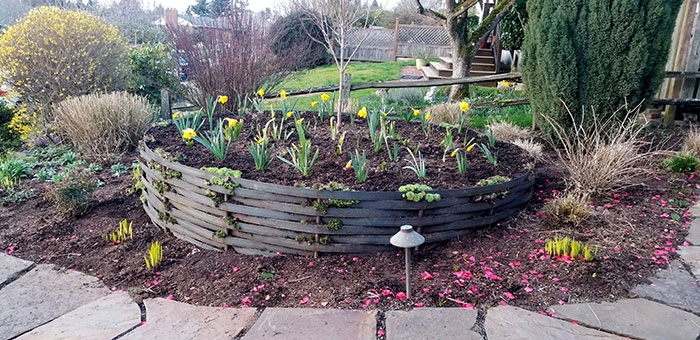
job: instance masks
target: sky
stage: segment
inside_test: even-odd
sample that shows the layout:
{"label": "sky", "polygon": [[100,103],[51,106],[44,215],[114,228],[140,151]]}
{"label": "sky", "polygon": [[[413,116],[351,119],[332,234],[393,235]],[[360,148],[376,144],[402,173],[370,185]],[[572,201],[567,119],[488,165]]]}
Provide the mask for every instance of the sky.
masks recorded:
{"label": "sky", "polygon": [[[155,1],[155,5],[160,4],[167,8],[176,8],[181,13],[185,11],[189,5],[195,4],[195,0],[143,0],[144,4],[151,7]],[[285,2],[285,0],[249,0],[249,9],[256,11],[261,11],[267,8],[275,9],[278,4]],[[378,0],[378,3],[386,8],[392,8],[399,0]],[[108,3],[112,1],[111,0],[104,0],[100,2]]]}

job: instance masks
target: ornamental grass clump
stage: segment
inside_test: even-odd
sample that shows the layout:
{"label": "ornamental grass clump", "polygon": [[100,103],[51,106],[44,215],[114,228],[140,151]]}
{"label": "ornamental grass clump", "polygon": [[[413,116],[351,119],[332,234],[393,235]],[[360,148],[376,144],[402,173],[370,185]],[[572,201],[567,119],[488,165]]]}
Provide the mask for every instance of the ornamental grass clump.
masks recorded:
{"label": "ornamental grass clump", "polygon": [[499,139],[511,142],[513,142],[519,139],[525,140],[530,138],[531,134],[530,130],[523,128],[517,126],[511,123],[503,121],[495,122],[489,124],[492,136]]}
{"label": "ornamental grass clump", "polygon": [[589,195],[573,192],[568,192],[565,196],[557,198],[548,202],[544,207],[544,212],[547,219],[555,225],[568,224],[577,226],[591,216],[590,199]]}
{"label": "ornamental grass clump", "polygon": [[[645,150],[649,143],[644,140],[642,133],[647,124],[634,121],[639,115],[640,105],[631,110],[626,107],[619,109],[627,111],[621,120],[618,113],[610,115],[606,119],[600,120],[596,114],[587,115],[584,111],[581,120],[575,119],[573,114],[568,115],[571,121],[564,126],[553,119],[543,116],[546,121],[551,127],[553,138],[550,139],[562,163],[569,174],[567,180],[569,187],[581,194],[603,194],[618,188],[623,188],[638,183],[635,178],[647,172],[649,160],[658,152]],[[585,125],[579,121],[586,121]]]}
{"label": "ornamental grass clump", "polygon": [[544,157],[543,145],[531,139],[529,140],[522,139],[518,139],[514,141],[513,140],[513,144],[519,147],[528,153],[532,157],[533,157],[536,162],[542,161]]}
{"label": "ornamental grass clump", "polygon": [[691,128],[688,132],[683,145],[682,150],[686,152],[691,153],[697,156],[700,156],[700,129],[696,128]]}
{"label": "ornamental grass clump", "polygon": [[700,166],[700,161],[696,155],[686,152],[682,152],[669,159],[664,162],[664,166],[670,170],[677,173],[690,173],[694,172],[698,170]]}
{"label": "ornamental grass clump", "polygon": [[155,113],[155,108],[149,104],[145,98],[123,92],[116,92],[107,94],[90,94],[61,101],[53,106],[56,132],[61,138],[69,142],[86,158],[97,160],[106,161],[132,149],[143,136],[153,120]]}
{"label": "ornamental grass clump", "polygon": [[154,241],[150,246],[144,257],[146,264],[148,270],[153,270],[157,268],[162,262],[163,256],[162,247],[159,241]]}

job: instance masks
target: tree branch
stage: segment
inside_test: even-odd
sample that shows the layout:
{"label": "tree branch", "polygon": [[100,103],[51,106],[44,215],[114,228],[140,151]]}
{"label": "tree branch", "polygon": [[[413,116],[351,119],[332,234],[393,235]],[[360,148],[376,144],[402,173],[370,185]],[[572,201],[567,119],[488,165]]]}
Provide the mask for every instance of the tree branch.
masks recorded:
{"label": "tree branch", "polygon": [[415,0],[416,10],[418,14],[425,15],[440,20],[446,20],[445,16],[429,8],[425,9],[421,3],[420,0]]}
{"label": "tree branch", "polygon": [[453,11],[453,16],[458,17],[462,15],[479,2],[479,0],[465,0],[456,7]]}
{"label": "tree branch", "polygon": [[497,4],[489,14],[477,28],[471,33],[468,41],[470,45],[478,44],[484,40],[496,26],[500,22],[502,18],[507,12],[510,7],[514,4],[516,0],[503,0]]}

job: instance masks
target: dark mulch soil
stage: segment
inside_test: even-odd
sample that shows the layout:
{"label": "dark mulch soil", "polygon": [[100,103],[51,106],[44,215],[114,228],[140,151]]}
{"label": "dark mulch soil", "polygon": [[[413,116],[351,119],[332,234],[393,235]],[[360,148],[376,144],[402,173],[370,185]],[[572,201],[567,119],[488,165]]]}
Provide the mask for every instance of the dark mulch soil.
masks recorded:
{"label": "dark mulch soil", "polygon": [[[401,251],[359,256],[347,255],[324,256],[317,259],[285,255],[269,258],[263,258],[202,250],[166,234],[151,224],[143,210],[137,195],[123,194],[131,184],[127,175],[117,178],[105,177],[106,185],[97,190],[97,203],[89,214],[79,218],[62,217],[41,195],[46,189],[45,185],[26,180],[23,185],[33,187],[40,196],[12,206],[0,208],[0,249],[22,258],[40,263],[51,263],[85,272],[100,278],[110,287],[134,291],[144,297],[169,297],[194,304],[232,307],[249,306],[360,308],[392,309],[419,306],[489,306],[508,303],[541,312],[551,304],[609,300],[628,297],[632,288],[677,257],[674,250],[684,242],[690,217],[683,207],[696,201],[700,185],[697,176],[675,175],[659,169],[639,179],[642,185],[607,196],[594,198],[595,216],[578,227],[548,224],[540,213],[543,204],[563,189],[561,166],[555,162],[538,166],[535,197],[518,217],[492,227],[478,230],[471,235],[450,241],[421,247],[415,254],[413,268],[414,296],[412,300],[395,299],[395,294],[404,291],[403,270],[404,259]],[[555,235],[567,235],[600,247],[594,262],[564,262],[544,256],[543,241]],[[134,239],[119,245],[106,244],[101,237],[114,230],[121,219],[134,222]],[[155,273],[146,269],[143,256],[149,244],[157,239],[163,243],[165,260]],[[176,148],[185,152],[190,162],[197,160],[195,149]],[[235,167],[250,171],[240,161]],[[166,140],[164,135],[157,134],[156,139]],[[325,176],[319,170],[314,176]]]}
{"label": "dark mulch soil", "polygon": [[[151,129],[145,139],[152,150],[159,148],[176,157],[184,164],[197,168],[214,166],[242,170],[243,178],[285,185],[303,184],[308,186],[336,182],[355,190],[395,191],[401,185],[420,182],[436,189],[447,189],[472,186],[479,180],[497,175],[513,178],[525,173],[524,165],[532,160],[518,147],[508,143],[497,142],[498,165],[495,169],[475,146],[467,155],[468,163],[468,175],[459,174],[456,161],[447,154],[446,161],[442,161],[444,148],[441,143],[445,134],[445,128],[432,127],[428,137],[418,124],[409,124],[402,120],[396,120],[396,129],[401,135],[398,163],[389,161],[386,146],[382,145],[382,150],[375,153],[370,139],[366,120],[357,117],[352,128],[346,115],[343,130],[346,134],[342,148],[344,153],[338,157],[335,152],[338,142],[330,138],[328,118],[322,124],[313,113],[307,112],[304,116],[304,121],[309,123],[307,138],[312,140],[312,151],[319,147],[319,156],[308,177],[304,177],[296,169],[275,157],[279,155],[289,159],[288,155],[283,155],[286,149],[299,144],[296,131],[286,140],[271,142],[269,146],[275,148],[272,164],[264,171],[257,171],[248,147],[271,116],[267,113],[245,116],[243,129],[237,142],[233,143],[228,157],[223,161],[219,161],[203,146],[196,142],[191,146],[186,146],[181,140],[177,128],[173,125]],[[345,167],[355,149],[366,152],[370,178],[364,183],[357,183],[353,170]],[[403,140],[408,140],[408,145],[414,151],[417,145],[426,163],[427,178],[419,180],[411,170],[402,168],[409,163],[404,159],[411,159],[408,151],[402,144]],[[464,150],[463,144],[474,138],[473,142],[488,145],[487,137],[470,130],[467,135],[460,135],[454,130],[454,145]],[[294,119],[285,119],[286,132],[295,131]],[[382,162],[386,162],[386,170],[381,170]],[[281,115],[277,111],[277,121]]]}

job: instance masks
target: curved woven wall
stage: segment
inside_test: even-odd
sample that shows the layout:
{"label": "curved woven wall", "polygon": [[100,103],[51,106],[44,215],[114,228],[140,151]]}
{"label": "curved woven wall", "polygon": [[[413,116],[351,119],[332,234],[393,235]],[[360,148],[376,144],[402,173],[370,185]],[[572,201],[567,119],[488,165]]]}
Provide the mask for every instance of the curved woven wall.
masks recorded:
{"label": "curved woven wall", "polygon": [[[178,237],[204,248],[220,250],[231,248],[242,254],[269,255],[279,252],[287,254],[314,255],[321,253],[366,253],[390,249],[389,239],[403,224],[410,224],[425,236],[426,242],[445,241],[470,232],[472,228],[489,225],[510,217],[531,198],[535,175],[529,173],[505,183],[484,187],[436,191],[443,199],[434,203],[405,201],[398,191],[382,192],[332,191],[283,186],[238,178],[228,178],[167,160],[155,153],[146,146],[142,150],[140,159],[145,201],[144,208],[154,223]],[[328,200],[358,201],[345,208],[332,207]],[[208,184],[213,177],[220,177],[228,182],[229,189],[223,186]],[[329,222],[337,225],[339,220],[343,224],[336,230],[328,227]],[[212,198],[214,193],[221,202],[217,206]],[[234,186],[233,195],[228,191]],[[318,209],[319,205],[328,209]]]}

